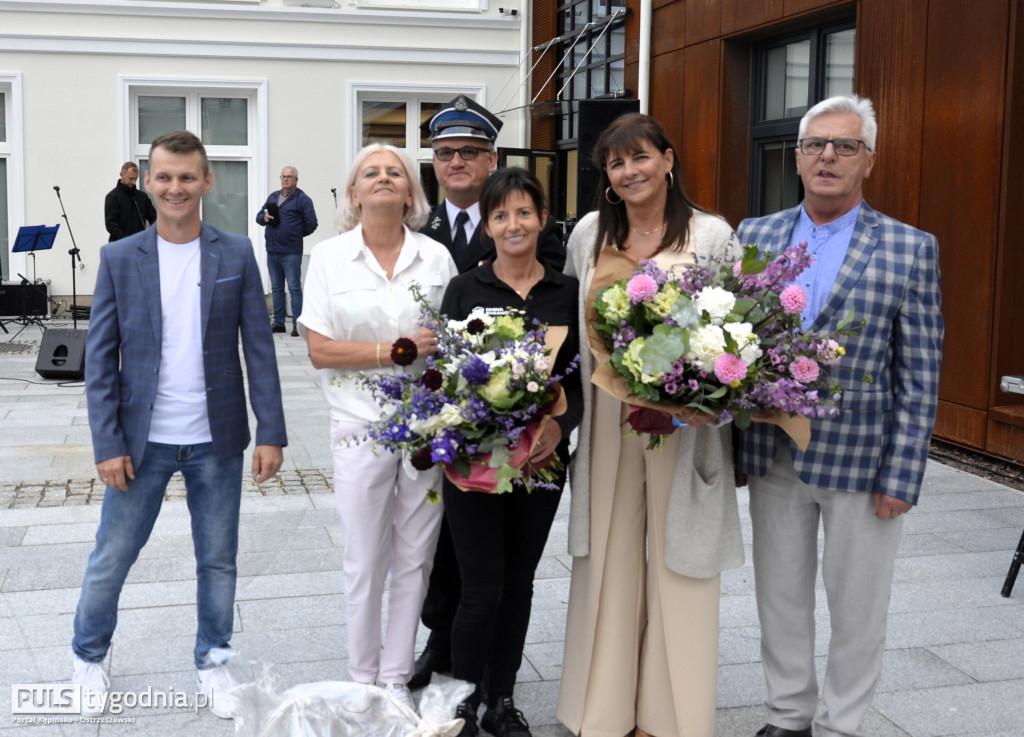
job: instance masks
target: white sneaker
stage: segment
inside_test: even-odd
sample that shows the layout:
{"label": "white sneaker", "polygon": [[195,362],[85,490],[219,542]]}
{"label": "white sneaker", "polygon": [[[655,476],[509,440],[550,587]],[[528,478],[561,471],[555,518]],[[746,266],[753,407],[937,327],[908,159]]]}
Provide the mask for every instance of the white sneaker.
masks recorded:
{"label": "white sneaker", "polygon": [[88,662],[75,655],[73,659],[73,671],[72,684],[81,686],[81,716],[94,717],[104,714],[106,706],[107,694],[109,687],[109,678],[104,670],[101,662]]}
{"label": "white sneaker", "polygon": [[239,698],[231,691],[239,685],[224,665],[219,665],[213,668],[202,670],[197,670],[198,681],[200,692],[205,695],[207,705],[212,713],[220,719],[233,719],[239,709]]}
{"label": "white sneaker", "polygon": [[384,690],[391,696],[414,713],[418,715],[418,710],[417,705],[411,694],[410,689],[403,683],[390,683],[384,685]]}

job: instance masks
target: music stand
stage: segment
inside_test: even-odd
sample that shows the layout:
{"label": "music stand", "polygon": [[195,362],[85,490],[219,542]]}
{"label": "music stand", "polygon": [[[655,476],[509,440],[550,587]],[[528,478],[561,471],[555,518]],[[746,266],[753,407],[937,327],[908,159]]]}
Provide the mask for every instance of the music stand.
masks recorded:
{"label": "music stand", "polygon": [[[52,226],[23,226],[19,229],[10,252],[15,253],[25,252],[29,254],[33,261],[33,280],[31,284],[37,291],[39,287],[35,284],[36,274],[36,251],[52,249],[60,224]],[[30,283],[23,276],[22,307],[22,314],[17,322],[23,326],[11,340],[21,333],[28,325],[35,324],[46,330],[39,319],[29,317],[27,313],[27,295],[24,288]]]}
{"label": "music stand", "polygon": [[27,252],[33,258],[33,283],[36,278],[36,268],[35,255],[36,251],[52,249],[60,224],[52,226],[24,226],[20,227],[12,249],[12,253]]}

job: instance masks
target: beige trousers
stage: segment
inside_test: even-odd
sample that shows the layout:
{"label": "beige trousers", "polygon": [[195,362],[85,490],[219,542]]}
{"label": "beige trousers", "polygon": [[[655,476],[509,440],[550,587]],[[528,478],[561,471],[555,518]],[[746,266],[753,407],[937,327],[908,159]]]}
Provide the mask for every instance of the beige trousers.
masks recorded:
{"label": "beige trousers", "polygon": [[621,437],[625,406],[599,391],[594,411],[594,446],[591,450],[591,526],[590,555],[573,559],[563,670],[557,714],[561,722],[581,737],[624,737],[635,725],[655,737],[712,737],[714,733],[717,679],[720,578],[693,579],[672,572],[664,565],[665,521],[678,448],[680,428],[660,451],[646,451],[646,438]]}

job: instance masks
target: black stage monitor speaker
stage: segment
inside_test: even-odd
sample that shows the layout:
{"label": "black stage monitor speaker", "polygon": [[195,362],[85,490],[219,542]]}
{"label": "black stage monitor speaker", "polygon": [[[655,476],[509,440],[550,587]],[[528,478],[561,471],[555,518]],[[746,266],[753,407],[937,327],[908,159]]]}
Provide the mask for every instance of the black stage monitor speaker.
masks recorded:
{"label": "black stage monitor speaker", "polygon": [[84,376],[85,347],[87,331],[72,329],[47,329],[43,336],[35,370],[41,376],[48,379],[81,380]]}
{"label": "black stage monitor speaker", "polygon": [[49,317],[47,304],[49,284],[24,284],[3,282],[0,286],[0,316],[11,317],[15,316],[38,317]]}
{"label": "black stage monitor speaker", "polygon": [[600,193],[596,192],[600,179],[600,169],[593,166],[591,159],[596,142],[602,132],[616,119],[626,113],[639,112],[639,100],[626,98],[579,100],[578,137],[578,162],[577,199],[578,217],[582,218],[585,213],[595,209],[597,205],[596,198]]}

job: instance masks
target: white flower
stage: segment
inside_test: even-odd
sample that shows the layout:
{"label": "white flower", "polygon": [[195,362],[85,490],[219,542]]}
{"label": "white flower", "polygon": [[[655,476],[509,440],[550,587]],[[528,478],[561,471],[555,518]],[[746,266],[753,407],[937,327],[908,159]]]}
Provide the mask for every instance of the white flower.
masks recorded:
{"label": "white flower", "polygon": [[713,322],[719,325],[735,306],[735,296],[730,292],[720,287],[704,287],[694,298],[695,307],[707,313]]}
{"label": "white flower", "polygon": [[689,344],[690,350],[686,357],[695,363],[699,368],[712,370],[715,360],[725,351],[725,338],[722,329],[715,325],[704,325],[691,332]]}
{"label": "white flower", "polygon": [[425,419],[411,419],[408,423],[409,429],[419,435],[433,435],[439,430],[461,424],[463,420],[459,406],[447,402],[439,412]]}
{"label": "white flower", "polygon": [[547,357],[542,357],[537,359],[534,363],[534,368],[537,372],[544,373],[548,371],[549,366]]}
{"label": "white flower", "polygon": [[739,357],[749,366],[762,356],[763,352],[759,345],[759,338],[753,331],[752,323],[746,322],[728,323],[724,325],[724,330],[729,333],[736,343],[740,350]]}
{"label": "white flower", "polygon": [[540,388],[539,384],[535,381],[529,381],[526,387],[528,391],[534,393],[539,392]]}

